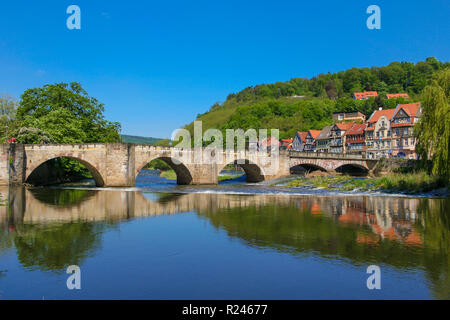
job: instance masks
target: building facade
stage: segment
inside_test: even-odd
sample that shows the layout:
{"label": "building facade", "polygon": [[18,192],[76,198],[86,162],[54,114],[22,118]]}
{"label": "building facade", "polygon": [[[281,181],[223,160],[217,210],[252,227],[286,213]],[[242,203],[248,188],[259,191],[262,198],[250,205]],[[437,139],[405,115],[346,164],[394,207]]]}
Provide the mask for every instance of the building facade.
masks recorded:
{"label": "building facade", "polygon": [[347,153],[358,154],[362,154],[363,151],[365,146],[365,129],[366,125],[365,124],[361,124],[355,123],[345,134],[346,151]]}
{"label": "building facade", "polygon": [[347,121],[352,121],[364,123],[366,121],[366,117],[363,113],[359,112],[336,112],[338,113],[333,113],[332,117],[334,121],[340,121],[338,122]]}
{"label": "building facade", "polygon": [[413,135],[413,127],[419,120],[421,113],[421,103],[399,104],[395,110],[391,119],[392,141],[393,156],[396,157],[403,158],[416,159],[417,157],[415,152],[416,140]]}
{"label": "building facade", "polygon": [[332,126],[331,130],[330,139],[330,145],[329,149],[331,153],[345,153],[346,150],[345,145],[345,132],[351,128],[355,123],[337,123]]}
{"label": "building facade", "polygon": [[392,155],[391,136],[391,132],[390,121],[394,113],[394,109],[388,109],[384,110],[380,108],[379,110],[374,111],[368,120],[367,125],[365,131],[365,145],[366,153],[368,158],[388,158]]}
{"label": "building facade", "polygon": [[307,132],[297,132],[296,135],[293,140],[292,145],[292,150],[297,151],[304,151],[304,148],[306,141]]}
{"label": "building facade", "polygon": [[321,131],[319,130],[309,130],[307,133],[305,142],[304,151],[307,152],[313,152],[315,151],[316,143],[316,139],[318,135],[319,135]]}
{"label": "building facade", "polygon": [[330,138],[331,132],[331,128],[334,126],[327,126],[323,128],[323,129],[317,137],[316,140],[316,152],[330,152],[330,142],[331,136]]}

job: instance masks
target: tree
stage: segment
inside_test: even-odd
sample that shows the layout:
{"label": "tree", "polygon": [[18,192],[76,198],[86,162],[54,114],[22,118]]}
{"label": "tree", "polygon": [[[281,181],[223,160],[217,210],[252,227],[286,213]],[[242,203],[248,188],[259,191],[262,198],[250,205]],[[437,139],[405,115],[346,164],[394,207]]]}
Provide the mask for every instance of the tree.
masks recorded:
{"label": "tree", "polygon": [[416,151],[420,156],[421,160],[425,163],[432,160],[432,173],[440,176],[449,181],[450,175],[450,67],[437,73],[431,84],[424,88],[422,98],[422,115],[415,129],[415,135],[417,139]]}
{"label": "tree", "polygon": [[[104,119],[104,105],[94,98],[89,96],[79,83],[61,83],[46,85],[41,88],[28,89],[22,95],[16,114],[17,121],[20,125],[15,132],[18,136],[18,143],[75,143],[120,142],[120,124],[116,122],[110,122]],[[87,169],[77,161],[66,158],[49,160],[52,168],[60,167],[64,168],[65,174],[69,176],[88,177],[89,173]]]}
{"label": "tree", "polygon": [[155,146],[161,146],[170,147],[171,145],[171,141],[168,139],[160,139],[162,140],[158,140],[155,144]]}
{"label": "tree", "polygon": [[27,144],[48,143],[52,143],[54,141],[52,137],[50,137],[47,133],[42,130],[35,128],[33,128],[21,127],[17,135],[17,141],[18,143]]}
{"label": "tree", "polygon": [[104,105],[98,102],[98,100],[89,96],[79,83],[58,83],[38,88],[28,89],[22,94],[20,103],[17,109],[17,119],[21,124],[22,127],[33,127],[44,131],[54,138],[56,143],[78,143],[101,142],[120,142],[120,124],[116,122],[110,122],[104,119]]}
{"label": "tree", "polygon": [[[11,137],[11,133],[15,132],[17,129],[17,122],[15,118],[16,109],[17,107],[17,103],[15,99],[11,96],[7,95],[3,95],[0,99],[0,135],[2,143],[6,142],[9,137]],[[8,136],[6,135],[8,130]]]}

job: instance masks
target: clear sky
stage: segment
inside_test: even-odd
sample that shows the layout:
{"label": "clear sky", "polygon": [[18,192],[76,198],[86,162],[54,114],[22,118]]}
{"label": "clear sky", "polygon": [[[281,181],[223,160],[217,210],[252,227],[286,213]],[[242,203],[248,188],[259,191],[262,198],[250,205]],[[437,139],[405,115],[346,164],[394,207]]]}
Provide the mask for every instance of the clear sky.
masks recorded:
{"label": "clear sky", "polygon": [[[197,114],[205,112],[215,101],[224,101],[227,95],[251,85],[284,81],[301,76],[311,77],[319,73],[334,72],[353,67],[383,66],[393,61],[407,61],[416,62],[432,55],[442,61],[450,61],[450,0],[401,0],[289,1],[285,0],[257,1],[235,0],[179,1],[155,0],[137,1],[64,0],[46,1],[13,0],[0,2],[0,93],[8,93],[18,98],[25,89],[55,82],[80,82],[90,95],[105,103],[107,120],[122,122],[122,133],[143,136],[169,137],[173,130],[193,120]],[[66,27],[67,7],[76,3],[81,9],[81,30],[70,30]],[[369,30],[366,26],[367,6],[377,4],[381,9],[381,30]]]}

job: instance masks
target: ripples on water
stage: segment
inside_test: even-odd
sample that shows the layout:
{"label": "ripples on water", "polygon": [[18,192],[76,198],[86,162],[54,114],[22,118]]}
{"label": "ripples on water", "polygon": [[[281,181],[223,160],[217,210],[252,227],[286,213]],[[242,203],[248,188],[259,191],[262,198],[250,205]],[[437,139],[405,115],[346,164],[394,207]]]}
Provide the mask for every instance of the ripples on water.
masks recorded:
{"label": "ripples on water", "polygon": [[[332,194],[324,190],[290,189],[263,184],[245,184],[245,178],[224,182],[217,186],[179,186],[151,171],[142,171],[134,188],[98,189],[90,182],[47,188],[23,189],[0,189],[0,195],[11,205],[0,207],[0,298],[57,298],[218,299],[255,299],[352,298],[356,299],[413,298],[448,299],[450,290],[449,243],[450,236],[449,199],[358,195],[339,192]],[[82,291],[69,291],[66,287],[66,267],[73,264],[80,265],[82,272]],[[382,290],[368,290],[366,268],[372,264],[380,265],[382,272]]]}

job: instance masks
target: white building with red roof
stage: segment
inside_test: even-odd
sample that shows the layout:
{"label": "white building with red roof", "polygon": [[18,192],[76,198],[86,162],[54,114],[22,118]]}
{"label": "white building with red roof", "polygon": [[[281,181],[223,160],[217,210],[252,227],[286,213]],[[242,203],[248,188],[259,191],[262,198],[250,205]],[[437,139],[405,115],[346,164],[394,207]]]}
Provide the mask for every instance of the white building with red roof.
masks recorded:
{"label": "white building with red roof", "polygon": [[365,129],[365,146],[367,153],[367,157],[372,158],[388,158],[392,155],[391,142],[391,134],[390,121],[394,113],[395,109],[384,109],[386,110],[381,109],[374,111],[367,121],[367,125]]}
{"label": "white building with red roof", "polygon": [[398,157],[414,159],[418,157],[415,152],[416,140],[413,135],[413,127],[419,120],[422,111],[420,102],[415,102],[417,103],[399,104],[394,111],[391,120],[392,142],[392,146],[393,156]]}

